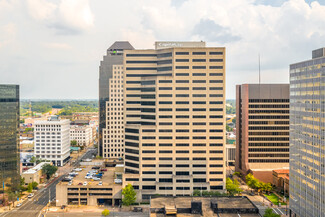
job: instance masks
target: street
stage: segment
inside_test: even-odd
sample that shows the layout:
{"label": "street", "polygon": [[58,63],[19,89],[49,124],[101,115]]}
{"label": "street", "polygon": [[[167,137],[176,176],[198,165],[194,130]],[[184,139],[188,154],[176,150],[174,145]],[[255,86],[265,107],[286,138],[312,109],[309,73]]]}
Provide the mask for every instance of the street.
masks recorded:
{"label": "street", "polygon": [[[101,217],[101,213],[97,212],[75,212],[73,213],[48,213],[47,212],[46,217]],[[147,217],[150,215],[147,213],[127,212],[110,212],[110,215],[108,216],[125,217]]]}
{"label": "street", "polygon": [[[67,174],[67,173],[71,171],[72,165],[71,167],[69,163],[59,169],[58,171],[61,175],[49,184],[45,188],[41,189],[37,192],[33,198],[29,199],[26,200],[21,207],[17,208],[14,209],[8,212],[2,213],[1,212],[0,217],[15,217],[19,216],[24,217],[37,217],[40,215],[40,211],[46,206],[49,201],[50,198],[51,202],[54,198],[55,200],[56,192],[56,186]],[[97,150],[93,148],[89,148],[83,156],[79,157],[79,158],[74,164],[74,165],[78,165],[80,161],[84,159],[91,158],[94,154],[96,155]]]}

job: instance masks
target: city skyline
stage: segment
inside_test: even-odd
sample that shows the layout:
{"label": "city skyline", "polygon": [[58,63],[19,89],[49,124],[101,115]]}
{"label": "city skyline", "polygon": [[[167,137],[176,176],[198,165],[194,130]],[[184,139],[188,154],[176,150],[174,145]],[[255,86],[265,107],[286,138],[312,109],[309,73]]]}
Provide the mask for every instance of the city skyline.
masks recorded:
{"label": "city skyline", "polygon": [[[1,0],[0,5],[0,57],[5,63],[0,66],[1,83],[21,84],[22,99],[96,99],[98,92],[98,61],[105,53],[110,44],[118,40],[128,40],[136,49],[153,48],[154,41],[195,41],[202,40],[207,42],[207,46],[227,47],[227,58],[226,99],[235,99],[235,85],[245,83],[258,83],[258,54],[262,55],[261,60],[262,83],[288,83],[289,74],[288,69],[289,64],[298,60],[309,59],[308,52],[322,46],[322,39],[325,34],[321,27],[325,24],[324,14],[325,10],[324,1],[282,0],[272,1],[272,4],[258,0],[240,1],[236,0],[229,2],[221,1],[173,0],[160,2],[152,1],[138,1],[112,2],[80,0],[49,0],[27,1],[21,4],[18,0]],[[111,17],[120,17],[112,22]],[[13,18],[12,14],[20,14]],[[300,44],[306,44],[301,49]]]}

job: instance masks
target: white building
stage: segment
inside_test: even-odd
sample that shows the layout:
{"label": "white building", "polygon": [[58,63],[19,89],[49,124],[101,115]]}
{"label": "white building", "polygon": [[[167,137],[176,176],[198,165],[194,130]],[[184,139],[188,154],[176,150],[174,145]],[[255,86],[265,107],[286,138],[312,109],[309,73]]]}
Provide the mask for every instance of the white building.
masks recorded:
{"label": "white building", "polygon": [[93,132],[92,127],[86,125],[84,126],[80,126],[74,125],[70,127],[70,140],[73,141],[73,140],[77,141],[77,145],[86,147],[87,146],[91,145],[91,144],[93,141]]}
{"label": "white building", "polygon": [[41,159],[50,160],[54,165],[58,166],[62,166],[69,160],[70,154],[70,120],[66,119],[62,120],[57,116],[50,116],[47,121],[39,121],[35,122],[35,131],[34,129],[35,144],[34,149],[35,157]]}

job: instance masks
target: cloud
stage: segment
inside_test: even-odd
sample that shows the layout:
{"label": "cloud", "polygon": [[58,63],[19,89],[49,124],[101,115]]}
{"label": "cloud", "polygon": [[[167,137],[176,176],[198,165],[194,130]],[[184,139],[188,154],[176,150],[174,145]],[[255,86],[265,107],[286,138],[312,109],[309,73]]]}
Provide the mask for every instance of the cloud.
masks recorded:
{"label": "cloud", "polygon": [[72,48],[69,44],[63,43],[43,43],[43,46],[46,48],[61,50],[67,50]]}
{"label": "cloud", "polygon": [[223,27],[215,23],[213,20],[209,19],[201,19],[199,23],[195,25],[195,26],[192,33],[195,35],[197,35],[203,39],[207,41],[223,43],[227,43],[236,41],[240,40],[240,36],[232,35],[230,29],[226,27]]}
{"label": "cloud", "polygon": [[27,4],[30,16],[42,24],[49,28],[54,29],[56,34],[71,35],[80,34],[90,29],[93,25],[94,21],[94,17],[89,5],[89,0],[61,0],[57,3],[50,2],[47,0],[28,0]]}
{"label": "cloud", "polygon": [[9,23],[3,26],[0,26],[0,33],[1,31],[0,38],[0,50],[5,47],[9,47],[9,45],[14,43],[16,37],[17,31],[16,25],[12,23]]}

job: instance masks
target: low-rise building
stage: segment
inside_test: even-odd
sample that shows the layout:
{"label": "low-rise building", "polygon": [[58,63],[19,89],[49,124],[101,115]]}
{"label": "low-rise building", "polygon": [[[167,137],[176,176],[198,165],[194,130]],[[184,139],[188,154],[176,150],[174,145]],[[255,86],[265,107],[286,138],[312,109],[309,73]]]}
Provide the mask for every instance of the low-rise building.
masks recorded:
{"label": "low-rise building", "polygon": [[236,150],[236,145],[234,144],[226,144],[226,166],[235,166],[235,162]]}
{"label": "low-rise building", "polygon": [[110,206],[112,205],[117,206],[121,204],[122,196],[122,183],[120,178],[117,182],[117,178],[120,174],[121,167],[110,167],[106,168],[102,166],[98,171],[102,170],[103,174],[101,180],[95,181],[92,179],[87,179],[86,177],[87,173],[95,166],[89,165],[81,171],[77,173],[79,174],[70,182],[64,182],[62,181],[56,185],[56,206],[80,205],[101,206],[101,205]]}
{"label": "low-rise building", "polygon": [[42,167],[47,164],[52,164],[48,162],[42,162],[37,165],[33,167],[22,173],[22,178],[26,179],[25,180],[25,183],[29,184],[30,183],[34,182],[41,183],[42,173]]}
{"label": "low-rise building", "polygon": [[150,210],[151,216],[179,216],[177,217],[186,216],[209,216],[230,217],[235,216],[256,217],[260,216],[258,208],[245,196],[229,197],[185,197],[175,197],[153,196],[150,200]]}
{"label": "low-rise building", "polygon": [[273,175],[273,183],[272,183],[276,188],[282,192],[282,191],[286,193],[287,195],[289,192],[289,169],[277,169],[272,171]]}
{"label": "low-rise building", "polygon": [[78,126],[74,125],[70,127],[70,141],[76,140],[78,146],[83,146],[85,147],[91,145],[93,141],[93,132],[91,127],[86,125],[84,126]]}

